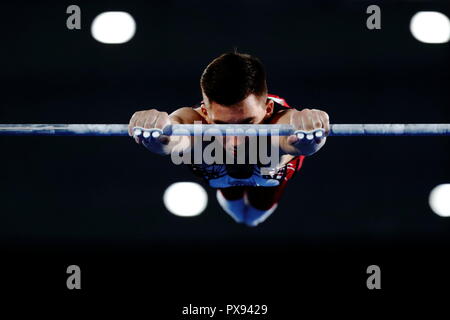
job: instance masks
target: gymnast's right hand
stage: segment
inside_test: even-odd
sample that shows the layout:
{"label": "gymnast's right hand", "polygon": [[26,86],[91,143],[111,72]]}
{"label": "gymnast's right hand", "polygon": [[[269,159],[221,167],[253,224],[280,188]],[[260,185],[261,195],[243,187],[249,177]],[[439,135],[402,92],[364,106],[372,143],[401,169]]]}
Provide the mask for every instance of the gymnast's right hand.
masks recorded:
{"label": "gymnast's right hand", "polygon": [[155,109],[146,110],[135,112],[131,118],[128,127],[128,131],[129,135],[135,139],[136,143],[141,144],[151,151],[158,153],[163,153],[164,146],[166,146],[169,142],[169,137],[164,135],[160,135],[156,138],[152,136],[145,137],[142,132],[138,135],[135,130],[136,128],[143,129],[157,129],[161,130],[167,125],[171,124],[171,120],[167,112],[161,112]]}

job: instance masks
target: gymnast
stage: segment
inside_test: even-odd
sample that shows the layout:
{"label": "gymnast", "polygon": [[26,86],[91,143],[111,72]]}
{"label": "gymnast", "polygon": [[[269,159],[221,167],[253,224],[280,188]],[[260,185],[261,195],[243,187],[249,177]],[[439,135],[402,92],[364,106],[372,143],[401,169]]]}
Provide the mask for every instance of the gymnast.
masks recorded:
{"label": "gymnast", "polygon": [[[298,110],[289,106],[284,99],[274,95],[268,94],[265,70],[260,60],[247,54],[234,52],[224,54],[213,60],[205,69],[201,77],[200,84],[203,101],[192,107],[183,107],[170,114],[154,109],[139,111],[133,114],[128,124],[128,133],[138,143],[157,154],[168,155],[174,152],[188,152],[193,144],[193,137],[183,136],[154,135],[144,137],[135,133],[137,128],[161,130],[169,125],[198,123],[205,124],[289,124],[296,130],[306,132],[323,131],[324,135],[305,138],[294,135],[276,137],[279,150],[279,161],[271,172],[263,171],[261,164],[218,164],[192,163],[188,165],[196,175],[204,179],[212,187],[216,189],[216,197],[221,207],[237,222],[253,227],[262,222],[275,211],[288,182],[302,166],[305,157],[314,154],[323,147],[330,130],[329,117],[324,111],[313,109],[304,109]],[[226,136],[219,139],[227,156],[236,157],[238,149],[249,142],[248,136]],[[273,144],[273,136],[267,142]]]}

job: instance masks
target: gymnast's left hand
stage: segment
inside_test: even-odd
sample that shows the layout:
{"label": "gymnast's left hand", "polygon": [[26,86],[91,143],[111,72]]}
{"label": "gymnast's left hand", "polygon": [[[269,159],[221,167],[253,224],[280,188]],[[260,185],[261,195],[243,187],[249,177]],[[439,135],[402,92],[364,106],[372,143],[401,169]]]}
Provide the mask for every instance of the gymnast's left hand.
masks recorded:
{"label": "gymnast's left hand", "polygon": [[323,111],[315,109],[304,109],[302,110],[297,110],[291,113],[290,123],[294,128],[294,130],[300,130],[306,132],[311,132],[320,129],[324,130],[324,135],[321,137],[316,137],[310,140],[305,138],[301,139],[295,135],[288,136],[287,143],[299,151],[298,153],[305,155],[310,155],[316,152],[325,144],[326,138],[330,131],[330,123],[328,114]]}

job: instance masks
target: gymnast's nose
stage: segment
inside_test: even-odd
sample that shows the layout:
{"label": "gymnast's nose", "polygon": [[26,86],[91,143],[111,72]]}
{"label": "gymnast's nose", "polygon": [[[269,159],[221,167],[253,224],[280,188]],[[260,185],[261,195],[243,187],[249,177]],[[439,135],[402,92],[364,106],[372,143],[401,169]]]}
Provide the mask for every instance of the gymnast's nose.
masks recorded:
{"label": "gymnast's nose", "polygon": [[246,140],[244,136],[229,136],[225,137],[225,144],[227,148],[236,148],[240,145],[244,143],[245,143]]}

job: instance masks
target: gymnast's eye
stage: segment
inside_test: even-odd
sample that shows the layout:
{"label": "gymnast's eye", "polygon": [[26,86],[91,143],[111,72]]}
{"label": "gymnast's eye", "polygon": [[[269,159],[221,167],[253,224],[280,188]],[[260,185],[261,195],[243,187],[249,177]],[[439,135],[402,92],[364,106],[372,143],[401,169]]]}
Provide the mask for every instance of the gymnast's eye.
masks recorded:
{"label": "gymnast's eye", "polygon": [[255,119],[253,118],[249,118],[244,120],[240,123],[243,124],[253,124]]}

